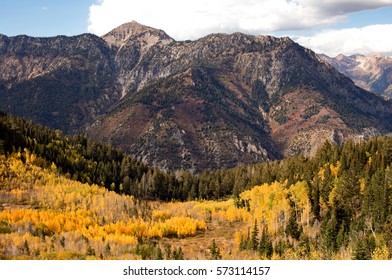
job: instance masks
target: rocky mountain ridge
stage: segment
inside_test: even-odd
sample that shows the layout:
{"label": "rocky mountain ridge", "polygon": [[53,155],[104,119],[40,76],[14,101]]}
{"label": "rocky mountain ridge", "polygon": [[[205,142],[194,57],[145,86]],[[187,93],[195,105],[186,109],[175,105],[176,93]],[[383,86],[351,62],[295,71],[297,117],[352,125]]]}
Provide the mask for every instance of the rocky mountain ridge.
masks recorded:
{"label": "rocky mountain ridge", "polygon": [[372,56],[366,56],[358,54],[349,56],[346,56],[341,54],[334,58],[329,57],[321,54],[320,57],[325,61],[330,64],[343,74],[349,77],[354,81],[356,85],[366,90],[374,92],[385,96],[389,98],[392,97],[392,58],[378,54],[370,55]]}
{"label": "rocky mountain ridge", "polygon": [[115,66],[109,49],[104,41],[96,36],[89,34],[72,37],[60,36],[50,38],[36,38],[25,36],[8,37],[1,35],[0,40],[0,92],[1,110],[32,119],[38,122],[69,133],[81,132],[85,124],[92,121],[118,99],[119,93],[116,88],[116,76]]}
{"label": "rocky mountain ridge", "polygon": [[[133,22],[118,27],[100,38],[90,34],[67,38],[66,51],[60,49],[51,51],[48,62],[61,58],[61,62],[51,67],[57,70],[28,70],[23,76],[25,81],[10,83],[10,75],[0,73],[0,109],[29,117],[37,121],[71,132],[82,132],[95,139],[111,143],[140,159],[166,170],[184,169],[198,171],[251,163],[302,153],[311,154],[326,140],[340,143],[349,138],[362,139],[392,131],[392,108],[390,103],[369,92],[356,87],[352,81],[324,62],[313,52],[300,46],[288,38],[276,38],[269,36],[252,36],[239,33],[229,34],[212,34],[195,41],[175,41],[162,31]],[[0,66],[8,69],[11,58],[21,65],[23,60],[31,61],[45,56],[38,46],[41,39],[25,38],[25,53],[16,53],[15,38],[4,37],[0,38]],[[74,122],[77,126],[56,125],[54,113],[45,115],[51,108],[33,107],[31,116],[16,109],[32,106],[31,98],[39,103],[56,95],[52,87],[43,87],[47,82],[53,87],[53,80],[60,83],[59,93],[63,104],[66,100],[69,105],[57,114],[69,119],[72,114],[80,114],[80,108],[85,108],[84,114]],[[72,71],[80,75],[55,76],[57,72]],[[83,93],[86,88],[95,94],[90,95]],[[39,75],[29,79],[33,72]],[[82,40],[83,36],[87,36],[90,40]]]}

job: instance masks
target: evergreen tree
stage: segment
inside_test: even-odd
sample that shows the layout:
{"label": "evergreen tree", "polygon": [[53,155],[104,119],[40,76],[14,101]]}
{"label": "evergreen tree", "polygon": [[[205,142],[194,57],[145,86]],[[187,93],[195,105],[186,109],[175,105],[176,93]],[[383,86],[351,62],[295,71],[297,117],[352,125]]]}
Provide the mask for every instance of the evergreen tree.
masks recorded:
{"label": "evergreen tree", "polygon": [[253,229],[251,235],[250,243],[251,249],[256,252],[259,244],[258,237],[259,230],[258,229],[257,220],[255,220],[254,223]]}
{"label": "evergreen tree", "polygon": [[158,246],[157,246],[155,254],[155,260],[163,260],[163,254],[161,248]]}
{"label": "evergreen tree", "polygon": [[338,248],[337,247],[336,238],[338,234],[339,229],[338,227],[338,223],[336,217],[332,214],[330,218],[326,217],[323,221],[321,225],[321,246],[327,258],[331,256],[332,253],[336,252]]}
{"label": "evergreen tree", "polygon": [[105,252],[108,257],[111,253],[111,247],[108,242],[105,247]]}
{"label": "evergreen tree", "polygon": [[215,241],[215,238],[214,240],[213,238],[212,243],[210,247],[210,255],[209,259],[212,260],[218,260],[222,258],[220,251],[220,249],[217,245]]}
{"label": "evergreen tree", "polygon": [[294,209],[293,209],[290,214],[290,216],[285,230],[286,234],[297,240],[298,240],[301,234],[301,229],[298,225],[296,217],[296,213]]}
{"label": "evergreen tree", "polygon": [[177,248],[179,249],[173,251],[173,259],[176,260],[182,260],[184,259],[184,255],[181,247]]}
{"label": "evergreen tree", "polygon": [[310,241],[308,237],[307,236],[301,235],[298,245],[299,256],[303,259],[307,259],[310,253]]}
{"label": "evergreen tree", "polygon": [[260,256],[269,259],[271,258],[274,250],[273,245],[267,230],[266,227],[264,227],[262,233],[259,245],[258,246],[258,251]]}
{"label": "evergreen tree", "polygon": [[364,237],[360,239],[359,239],[355,246],[354,251],[353,259],[356,260],[371,260],[372,258],[372,254],[376,247],[376,243],[375,239],[372,235],[368,235]]}
{"label": "evergreen tree", "polygon": [[96,253],[94,249],[89,245],[88,246],[88,247],[86,251],[86,255],[89,256],[95,256]]}

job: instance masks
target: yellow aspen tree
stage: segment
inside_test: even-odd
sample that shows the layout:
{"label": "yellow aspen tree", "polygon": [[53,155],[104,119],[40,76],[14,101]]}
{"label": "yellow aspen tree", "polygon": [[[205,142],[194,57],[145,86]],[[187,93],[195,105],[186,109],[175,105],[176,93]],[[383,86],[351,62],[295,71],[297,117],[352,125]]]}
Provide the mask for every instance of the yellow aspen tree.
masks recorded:
{"label": "yellow aspen tree", "polygon": [[336,178],[337,178],[341,165],[340,161],[338,161],[335,167],[333,164],[330,164],[330,170],[332,175]]}
{"label": "yellow aspen tree", "polygon": [[309,189],[307,183],[303,181],[300,181],[290,186],[289,190],[290,198],[294,203],[295,211],[300,214],[301,220],[302,225],[309,225],[310,219],[311,209],[311,205],[309,197]]}

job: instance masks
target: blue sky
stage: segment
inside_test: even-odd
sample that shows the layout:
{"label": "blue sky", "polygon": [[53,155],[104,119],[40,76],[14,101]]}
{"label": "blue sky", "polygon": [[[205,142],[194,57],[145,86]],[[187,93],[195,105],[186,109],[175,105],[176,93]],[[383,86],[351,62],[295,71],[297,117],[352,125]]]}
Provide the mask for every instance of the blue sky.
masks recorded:
{"label": "blue sky", "polygon": [[43,37],[59,35],[75,35],[87,32],[89,11],[89,7],[97,1],[93,0],[43,0],[0,0],[0,33],[10,36],[25,34],[31,36],[36,36]]}
{"label": "blue sky", "polygon": [[348,15],[348,21],[336,24],[336,28],[362,27],[369,25],[376,24],[392,24],[392,5],[391,7],[387,7],[380,9],[365,11],[353,13]]}
{"label": "blue sky", "polygon": [[301,44],[318,52],[322,52],[332,56],[342,53],[347,55],[360,52],[365,54],[380,53],[392,56],[392,0],[375,0],[371,1],[357,0],[340,1],[336,0],[178,0],[24,0],[0,0],[0,33],[11,36],[23,34],[42,37],[61,35],[71,36],[87,32],[102,35],[121,24],[133,20],[143,24],[162,29],[177,40],[196,39],[210,33],[225,32],[223,33],[241,32],[258,35],[289,36]]}

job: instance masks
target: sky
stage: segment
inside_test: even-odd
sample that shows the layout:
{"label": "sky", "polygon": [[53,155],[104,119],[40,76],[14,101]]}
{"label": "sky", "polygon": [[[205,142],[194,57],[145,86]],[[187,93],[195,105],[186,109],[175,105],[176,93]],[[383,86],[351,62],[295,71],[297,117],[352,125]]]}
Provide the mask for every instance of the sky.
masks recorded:
{"label": "sky", "polygon": [[9,36],[24,34],[39,37],[62,35],[72,36],[88,32],[101,36],[123,23],[134,20],[142,24],[164,30],[168,35],[177,40],[194,40],[212,33],[227,33],[240,32],[257,35],[288,36],[298,43],[319,53],[335,56],[341,53],[347,55],[359,53],[367,55],[380,54],[392,57],[392,0],[348,0],[344,1],[334,0],[49,0],[0,0],[0,33]]}

